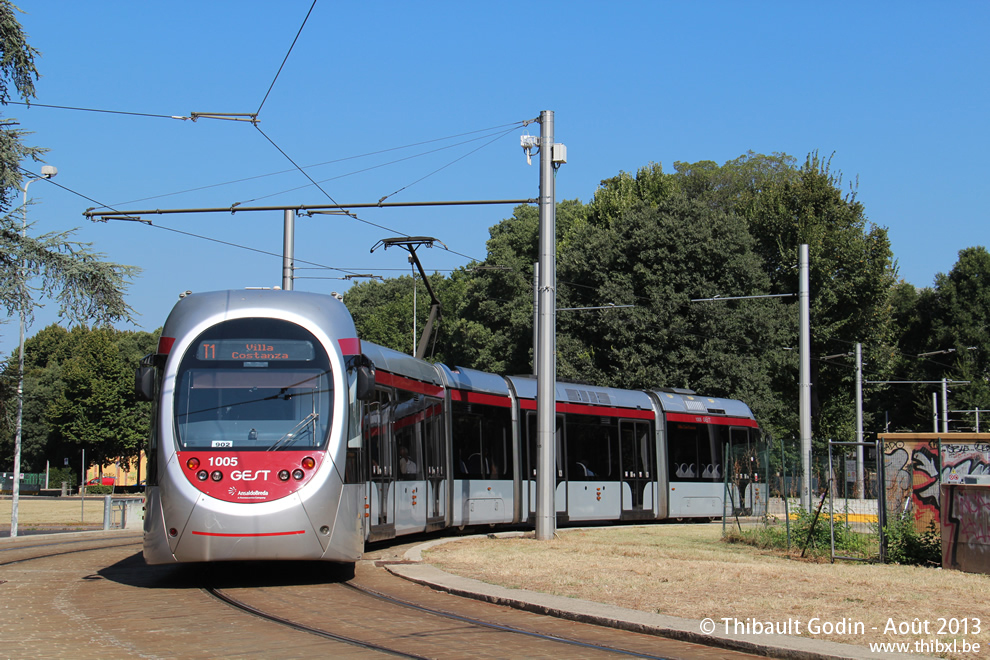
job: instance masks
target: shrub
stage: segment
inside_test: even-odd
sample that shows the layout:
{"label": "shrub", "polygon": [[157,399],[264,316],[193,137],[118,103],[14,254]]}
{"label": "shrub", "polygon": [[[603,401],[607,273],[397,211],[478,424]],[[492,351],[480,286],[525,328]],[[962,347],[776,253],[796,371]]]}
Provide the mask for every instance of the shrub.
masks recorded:
{"label": "shrub", "polygon": [[919,533],[916,528],[913,516],[908,512],[890,518],[884,528],[887,542],[886,559],[889,563],[926,566],[941,565],[941,532],[935,521],[931,521],[926,531]]}

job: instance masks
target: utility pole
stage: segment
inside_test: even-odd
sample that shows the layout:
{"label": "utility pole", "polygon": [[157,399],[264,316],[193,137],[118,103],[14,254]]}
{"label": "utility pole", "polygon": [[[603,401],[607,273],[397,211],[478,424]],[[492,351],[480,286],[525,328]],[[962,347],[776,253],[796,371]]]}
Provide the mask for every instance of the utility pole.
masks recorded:
{"label": "utility pole", "polygon": [[294,277],[294,224],[295,214],[293,209],[284,209],[284,218],[283,249],[282,280],[282,290],[292,290]]}
{"label": "utility pole", "polygon": [[862,344],[857,342],[856,347],[856,446],[855,454],[856,458],[856,472],[855,497],[862,500],[865,496],[865,480],[863,442],[864,442],[863,419],[863,401],[862,388],[863,384],[862,357]]}
{"label": "utility pole", "polygon": [[[554,112],[542,111],[538,120],[541,129],[538,141],[540,165],[538,290],[537,294],[538,310],[537,342],[534,354],[537,382],[537,474],[535,531],[537,540],[553,540],[556,528],[556,508],[555,504],[556,474],[556,280],[555,184],[554,174],[557,167],[566,162],[566,146],[554,143]],[[534,142],[531,136],[523,136],[520,141],[529,162]]]}
{"label": "utility pole", "polygon": [[812,506],[811,477],[811,463],[812,445],[810,404],[811,400],[810,365],[810,319],[809,246],[803,243],[799,248],[799,304],[800,308],[799,329],[800,334],[799,345],[799,407],[802,466],[803,471],[801,495],[801,508],[810,512]]}
{"label": "utility pole", "polygon": [[556,446],[555,442],[556,398],[556,356],[555,333],[556,326],[555,215],[555,183],[553,173],[552,152],[554,140],[554,112],[542,111],[539,120],[541,128],[539,143],[540,190],[539,199],[539,305],[537,389],[537,436],[538,474],[536,512],[536,536],[538,540],[553,540],[556,528],[555,490],[556,486]]}

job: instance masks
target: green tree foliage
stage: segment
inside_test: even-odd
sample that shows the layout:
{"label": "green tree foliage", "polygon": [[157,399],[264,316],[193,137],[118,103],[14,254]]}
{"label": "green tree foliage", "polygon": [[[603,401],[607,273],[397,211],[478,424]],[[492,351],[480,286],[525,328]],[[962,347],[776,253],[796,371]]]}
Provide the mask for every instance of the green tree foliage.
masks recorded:
{"label": "green tree foliage", "polygon": [[[76,461],[81,450],[85,448],[88,459],[100,464],[120,459],[124,465],[137,455],[146,436],[150,412],[150,403],[136,400],[133,394],[134,371],[142,355],[153,352],[157,344],[157,334],[78,326],[69,331],[57,325],[50,325],[25,342],[24,420],[22,432],[23,463],[29,471],[43,469],[46,460],[59,465],[64,457]],[[15,398],[7,396],[17,362],[10,361],[4,373],[4,412],[10,415]],[[13,434],[10,428],[1,433],[4,461],[12,457]]]}
{"label": "green tree foliage", "polygon": [[[69,240],[72,232],[52,233],[22,237],[23,209],[8,214],[19,195],[24,176],[20,163],[26,158],[38,162],[45,150],[24,145],[25,132],[14,127],[16,120],[0,125],[0,218],[0,305],[10,315],[23,312],[30,318],[39,294],[56,301],[62,316],[76,322],[91,320],[104,323],[130,319],[132,310],[124,301],[123,294],[128,281],[139,272],[136,268],[104,261],[102,255],[91,250],[90,246]],[[34,62],[37,51],[29,45],[15,15],[16,9],[8,0],[0,0],[0,104],[6,105],[13,93],[28,102],[35,94],[34,81],[39,77]]]}
{"label": "green tree foliage", "polygon": [[[404,353],[414,354],[430,316],[431,300],[426,287],[418,275],[401,277],[382,281],[372,280],[355,284],[345,296],[345,303],[352,315],[359,337]],[[428,346],[427,360],[448,362],[447,352],[450,346],[451,324],[457,322],[460,294],[464,281],[464,273],[457,273],[446,279],[439,272],[430,276],[430,285],[441,304],[440,318],[434,323],[435,328]],[[416,320],[414,332],[414,308]]]}
{"label": "green tree foliage", "polygon": [[[602,181],[589,205],[567,200],[557,205],[557,307],[595,307],[610,303],[635,305],[634,309],[558,313],[558,375],[562,378],[626,387],[687,387],[703,393],[741,398],[751,404],[765,426],[778,435],[797,435],[797,352],[798,309],[798,298],[767,298],[718,303],[690,303],[696,298],[798,293],[798,245],[810,245],[812,350],[816,356],[852,352],[855,342],[864,344],[870,376],[888,375],[897,359],[891,322],[895,314],[913,314],[905,292],[895,288],[896,274],[886,230],[870,223],[854,192],[843,192],[842,178],[814,153],[801,164],[787,154],[748,154],[722,165],[709,161],[676,164],[670,175],[655,163]],[[445,301],[437,359],[498,373],[531,373],[533,333],[533,264],[538,260],[538,210],[523,205],[490,230],[487,260],[457,272],[434,288],[457,292]],[[854,425],[854,370],[851,356],[840,363],[815,360],[815,437],[851,439]],[[390,344],[389,333],[398,332],[404,351],[412,344],[404,319],[411,318],[410,284],[373,284],[381,290],[372,297],[369,282],[348,293],[348,305],[375,341]]]}
{"label": "green tree foliage", "polygon": [[[869,353],[869,366],[876,375],[890,372],[890,352],[881,350],[891,342],[890,293],[897,277],[886,229],[870,223],[854,193],[842,193],[842,176],[832,172],[828,162],[811,153],[799,169],[790,156],[749,154],[719,167],[709,162],[690,165],[677,163],[678,180],[684,190],[727,212],[735,212],[746,219],[764,270],[770,279],[769,292],[775,294],[798,293],[798,246],[809,244],[812,354],[816,357],[813,367],[814,436],[820,441],[830,438],[851,438],[854,430],[854,374],[850,357],[841,365],[817,360],[822,355],[852,352],[855,342],[878,349]],[[787,313],[796,317],[798,300],[793,298]],[[783,382],[776,382],[775,390],[786,393]],[[796,335],[789,345],[797,346]]]}
{"label": "green tree foliage", "polygon": [[[990,254],[985,247],[977,246],[961,250],[957,262],[949,273],[936,275],[931,308],[931,330],[925,352],[951,349],[952,353],[939,354],[924,362],[926,379],[937,380],[943,378],[970,382],[952,386],[952,407],[956,410],[987,410],[990,406],[990,320],[987,315],[990,308]],[[975,427],[975,413],[964,413],[951,416],[970,420],[970,428]]]}
{"label": "green tree foliage", "polygon": [[684,387],[710,395],[745,399],[765,419],[778,419],[783,415],[782,402],[770,388],[777,370],[790,368],[793,358],[779,348],[794,333],[795,319],[783,313],[780,301],[771,299],[727,303],[690,301],[695,299],[734,294],[757,295],[766,293],[769,285],[744,219],[658,185],[665,197],[637,201],[620,216],[606,223],[593,211],[592,219],[575,235],[571,247],[559,256],[558,276],[562,283],[559,307],[596,307],[611,304],[636,306],[628,309],[562,312],[558,314],[558,372],[560,377],[630,388]]}

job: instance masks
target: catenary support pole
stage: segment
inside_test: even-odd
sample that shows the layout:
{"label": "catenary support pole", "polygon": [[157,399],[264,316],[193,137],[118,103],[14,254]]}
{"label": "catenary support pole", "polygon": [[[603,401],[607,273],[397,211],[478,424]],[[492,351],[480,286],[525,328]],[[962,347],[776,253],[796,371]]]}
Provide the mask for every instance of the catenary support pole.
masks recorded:
{"label": "catenary support pole", "polygon": [[538,371],[539,322],[539,262],[534,262],[533,289],[533,347],[532,370],[533,375],[536,376]]}
{"label": "catenary support pole", "polygon": [[801,505],[803,509],[810,512],[812,506],[811,479],[811,461],[812,447],[811,424],[810,341],[809,246],[803,243],[799,248],[799,295],[800,307],[799,330],[800,334],[799,345],[799,408],[802,466],[803,470],[801,496]]}
{"label": "catenary support pole", "polygon": [[862,344],[857,342],[856,347],[856,443],[856,468],[855,498],[860,499],[865,498],[865,480],[863,444],[864,440],[863,421],[863,397]]}
{"label": "catenary support pole", "polygon": [[283,255],[282,274],[282,290],[293,290],[294,268],[294,225],[295,211],[287,208],[284,212]]}
{"label": "catenary support pole", "polygon": [[538,467],[535,532],[537,540],[553,540],[556,528],[555,491],[556,487],[555,444],[556,393],[555,389],[556,363],[555,330],[556,310],[555,287],[555,194],[553,166],[554,116],[553,111],[542,111],[539,120],[541,127],[540,140],[539,251],[539,307],[537,389],[537,414],[538,430],[537,437]]}
{"label": "catenary support pole", "polygon": [[947,381],[944,377],[942,380],[942,433],[948,433],[948,419],[947,396],[948,391],[947,388]]}

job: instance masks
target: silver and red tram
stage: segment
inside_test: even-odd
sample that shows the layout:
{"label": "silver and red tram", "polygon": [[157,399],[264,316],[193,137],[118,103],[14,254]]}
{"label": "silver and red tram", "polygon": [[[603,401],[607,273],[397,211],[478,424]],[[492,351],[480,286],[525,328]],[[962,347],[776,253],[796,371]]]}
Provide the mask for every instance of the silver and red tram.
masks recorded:
{"label": "silver and red tram", "polygon": [[[137,373],[136,390],[153,401],[143,555],[149,564],[250,559],[316,559],[346,562],[359,560],[366,542],[468,525],[527,524],[536,514],[536,380],[433,364],[358,339],[350,313],[335,297],[295,291],[247,290],[189,294],[179,301],[165,323],[156,353],[146,357]],[[762,441],[757,421],[744,403],[674,390],[637,391],[558,383],[556,411],[556,505],[558,523],[719,517],[734,509],[751,511],[767,500],[757,473],[727,486],[724,474],[726,455],[751,455]]]}

